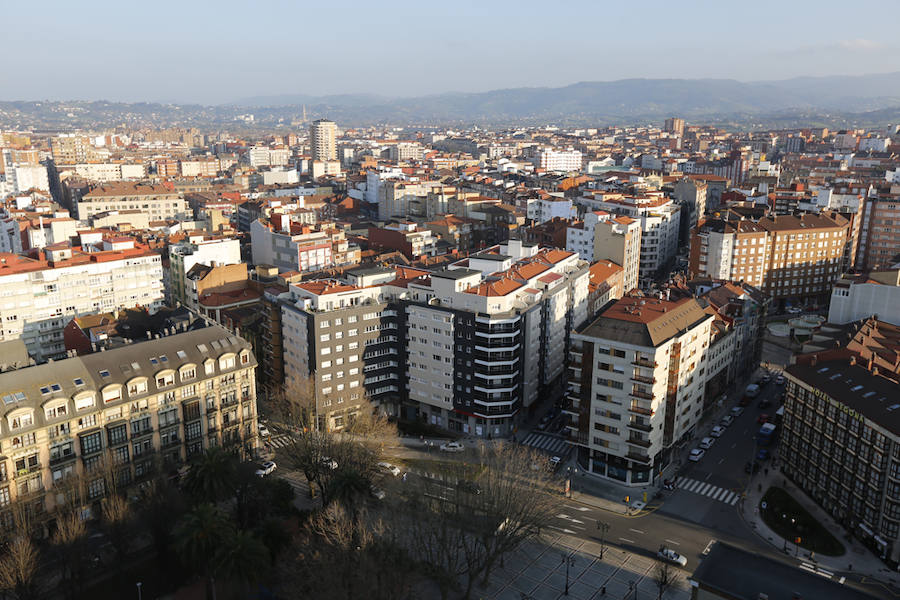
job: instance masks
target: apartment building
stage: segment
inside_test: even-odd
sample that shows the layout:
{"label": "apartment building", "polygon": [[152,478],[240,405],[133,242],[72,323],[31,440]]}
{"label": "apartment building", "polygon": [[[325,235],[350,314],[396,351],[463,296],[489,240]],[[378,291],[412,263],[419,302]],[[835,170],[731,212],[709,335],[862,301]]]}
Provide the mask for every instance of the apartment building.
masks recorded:
{"label": "apartment building", "polygon": [[572,334],[566,412],[570,418],[569,426],[570,442],[578,449],[578,459],[587,472],[629,485],[642,486],[655,480],[669,460],[672,447],[692,433],[703,412],[707,365],[713,317],[693,297],[676,300],[638,296],[626,296],[601,313],[596,321]]}
{"label": "apartment building", "polygon": [[863,270],[872,270],[889,268],[897,263],[900,255],[900,196],[895,194],[866,199],[863,208],[856,261],[856,267]]}
{"label": "apartment building", "polygon": [[664,131],[683,138],[685,123],[684,119],[673,117],[671,118],[667,118],[664,122]]}
{"label": "apartment building", "polygon": [[565,173],[576,171],[580,171],[582,167],[582,152],[571,149],[566,150],[542,149],[536,156],[534,162],[536,168],[540,168],[546,171]]}
{"label": "apartment building", "polygon": [[182,177],[216,177],[220,169],[220,162],[218,158],[214,156],[209,156],[191,160],[184,160],[180,161],[180,169]]}
{"label": "apartment building", "polygon": [[405,351],[403,344],[403,315],[396,301],[404,290],[402,281],[424,275],[426,271],[404,268],[367,267],[348,270],[345,281],[329,279],[291,284],[289,292],[280,296],[285,388],[289,389],[312,376],[316,393],[314,409],[319,428],[340,430],[357,411],[364,400],[369,400],[382,408],[389,414],[396,415],[404,387]]}
{"label": "apartment building", "polygon": [[640,222],[625,216],[615,216],[603,211],[592,211],[585,214],[583,221],[567,228],[566,249],[571,252],[577,252],[581,258],[590,262],[609,260],[621,266],[624,270],[624,291],[636,289],[639,284],[641,236]]}
{"label": "apartment building", "polygon": [[39,360],[64,353],[63,328],[72,317],[103,311],[111,311],[139,306],[153,313],[164,305],[163,271],[159,254],[127,238],[113,238],[91,245],[84,244],[79,248],[52,246],[45,248],[41,259],[28,258],[13,254],[0,254],[0,340],[23,339],[31,355]]}
{"label": "apartment building", "polygon": [[578,215],[577,209],[573,205],[572,200],[564,197],[561,195],[550,195],[538,198],[527,199],[526,215],[533,223],[538,224],[557,219],[575,219]]}
{"label": "apartment building", "polygon": [[310,150],[313,161],[337,161],[337,152],[336,135],[337,131],[336,124],[332,121],[325,119],[320,119],[313,122],[310,126]]}
{"label": "apartment building", "polygon": [[391,414],[482,437],[508,437],[531,405],[563,375],[570,329],[588,320],[588,265],[574,254],[510,241],[433,272],[402,267],[369,267],[349,270],[341,280],[314,281],[291,285],[290,296],[283,300],[282,324],[286,383],[312,374],[318,390],[331,395],[331,405],[319,407],[324,426],[339,426],[325,409],[342,410],[344,405],[353,408],[354,394],[366,393]]}
{"label": "apartment building", "polygon": [[[72,165],[72,168],[77,176],[92,181],[101,182],[118,181],[132,179],[142,179],[146,176],[145,169],[143,164],[135,164],[119,163],[84,163]],[[58,166],[58,171],[62,172],[64,169]]]}
{"label": "apartment building", "polygon": [[674,186],[674,198],[682,207],[682,216],[680,222],[680,236],[682,244],[687,244],[690,239],[690,232],[706,214],[707,200],[707,185],[702,181],[684,175]]}
{"label": "apartment building", "polygon": [[104,184],[93,189],[78,200],[76,208],[76,219],[87,221],[96,213],[121,210],[140,210],[149,214],[151,222],[171,219],[184,221],[192,219],[193,215],[188,203],[181,193],[171,191],[167,186],[160,184],[119,182]]}
{"label": "apartment building", "polygon": [[689,270],[692,276],[709,277],[714,279],[745,282],[762,290],[778,303],[798,302],[802,299],[822,297],[830,292],[831,287],[842,271],[849,227],[847,220],[837,213],[792,215],[778,215],[753,221],[731,211],[727,211],[700,224],[693,232],[689,260]]}
{"label": "apartment building", "polygon": [[50,139],[51,152],[53,160],[56,165],[84,163],[94,158],[95,152],[90,140],[87,136],[76,134],[61,134]]}
{"label": "apartment building", "polygon": [[786,385],[783,426],[779,453],[783,472],[848,530],[885,558],[896,561],[900,558],[900,422],[897,399],[900,395],[900,360],[896,351],[885,350],[885,342],[895,349],[900,343],[900,329],[872,320],[864,324],[853,338],[862,350],[834,349],[796,357],[796,362],[785,369]]}
{"label": "apartment building", "polygon": [[271,221],[260,219],[253,221],[250,226],[253,263],[257,265],[264,264],[273,265],[282,271],[293,271],[308,272],[336,266],[354,265],[359,263],[360,251],[358,246],[349,243],[343,230],[333,228],[327,223],[312,227],[282,219],[280,215],[273,215]]}
{"label": "apartment building", "polygon": [[595,194],[591,196],[579,198],[577,202],[590,210],[602,210],[620,216],[627,216],[639,222],[641,230],[640,249],[639,279],[642,285],[651,282],[655,276],[673,262],[678,250],[681,207],[676,203],[659,192],[638,196],[625,196],[621,194]]}
{"label": "apartment building", "polygon": [[210,447],[236,445],[244,456],[254,455],[257,443],[257,421],[255,379],[256,361],[248,343],[216,325],[196,328],[81,356],[0,372],[0,392],[6,412],[0,428],[0,507],[15,502],[27,503],[39,516],[53,511],[60,487],[75,477],[83,478],[89,503],[99,500],[106,492],[112,476],[119,487],[145,479],[161,468],[170,472]]}
{"label": "apartment building", "polygon": [[893,269],[857,274],[845,274],[836,281],[832,289],[828,315],[828,323],[837,324],[845,324],[875,315],[882,321],[900,326],[900,269]]}
{"label": "apartment building", "polygon": [[169,268],[166,273],[167,285],[167,293],[172,305],[178,302],[185,305],[196,307],[198,298],[192,297],[189,292],[190,284],[186,279],[186,275],[194,265],[201,264],[209,266],[226,265],[234,265],[242,262],[240,243],[238,239],[230,238],[209,237],[201,234],[189,236],[185,241],[169,245],[168,251],[169,263]]}

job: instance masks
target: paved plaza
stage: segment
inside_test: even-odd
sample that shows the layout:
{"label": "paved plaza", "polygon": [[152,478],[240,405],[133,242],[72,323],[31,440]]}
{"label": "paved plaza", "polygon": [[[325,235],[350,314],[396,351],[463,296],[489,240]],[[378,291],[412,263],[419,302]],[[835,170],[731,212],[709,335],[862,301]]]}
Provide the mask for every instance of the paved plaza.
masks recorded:
{"label": "paved plaza", "polygon": [[[505,559],[504,567],[496,569],[487,588],[476,590],[475,597],[496,600],[554,600],[565,598],[576,600],[606,600],[657,599],[659,592],[655,579],[657,561],[647,556],[632,554],[608,546],[601,561],[599,544],[563,535],[548,537],[543,543],[533,542],[526,544]],[[672,566],[670,573],[674,580],[662,596],[663,600],[689,600],[691,586],[687,580],[688,572]],[[566,571],[564,555],[573,558],[569,567],[569,594],[565,597]]]}

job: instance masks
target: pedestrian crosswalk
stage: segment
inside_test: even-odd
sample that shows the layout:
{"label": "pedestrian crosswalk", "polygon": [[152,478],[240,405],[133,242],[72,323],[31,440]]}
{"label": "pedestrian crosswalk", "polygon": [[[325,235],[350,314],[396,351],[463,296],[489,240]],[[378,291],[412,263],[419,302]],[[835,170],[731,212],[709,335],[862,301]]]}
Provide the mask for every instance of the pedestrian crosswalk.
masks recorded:
{"label": "pedestrian crosswalk", "polygon": [[265,440],[265,444],[270,447],[275,448],[283,448],[291,444],[292,439],[290,435],[285,433],[281,433],[270,437]]}
{"label": "pedestrian crosswalk", "polygon": [[572,448],[564,439],[541,433],[531,433],[522,440],[521,444],[555,455],[566,455]]}
{"label": "pedestrian crosswalk", "polygon": [[716,501],[720,501],[733,506],[738,502],[741,497],[739,493],[705,482],[685,477],[681,477],[676,480],[675,484],[676,488],[704,496]]}

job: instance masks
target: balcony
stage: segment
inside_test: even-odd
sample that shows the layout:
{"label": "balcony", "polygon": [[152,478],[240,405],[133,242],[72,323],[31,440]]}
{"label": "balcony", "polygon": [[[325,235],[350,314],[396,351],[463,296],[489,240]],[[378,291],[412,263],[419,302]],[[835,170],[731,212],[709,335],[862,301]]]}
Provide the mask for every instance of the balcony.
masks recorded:
{"label": "balcony", "polygon": [[657,368],[657,363],[646,359],[638,357],[632,361],[632,365],[648,368]]}
{"label": "balcony", "polygon": [[182,440],[178,439],[170,439],[161,443],[160,449],[167,449],[175,447],[181,445]]}
{"label": "balcony", "polygon": [[576,398],[569,397],[567,402],[566,402],[561,409],[562,414],[567,414],[575,416],[580,416],[580,411],[581,403],[580,399]]}
{"label": "balcony", "polygon": [[627,440],[628,444],[640,446],[646,448],[648,448],[652,445],[649,439],[636,436],[632,435]]}
{"label": "balcony", "polygon": [[625,456],[630,460],[644,464],[650,464],[651,460],[650,456],[636,452],[629,451]]}
{"label": "balcony", "polygon": [[565,440],[569,443],[579,445],[588,445],[588,434],[585,432],[581,432],[569,429],[567,430],[568,434]]}
{"label": "balcony", "polygon": [[631,412],[637,414],[648,416],[651,416],[655,413],[652,409],[641,406],[638,404],[634,403],[627,409]]}
{"label": "balcony", "polygon": [[652,431],[652,427],[649,423],[639,420],[631,420],[627,425],[628,428],[649,433]]}
{"label": "balcony", "polygon": [[638,390],[632,390],[629,394],[630,396],[643,399],[649,400],[653,400],[653,396],[651,393],[645,392]]}
{"label": "balcony", "polygon": [[51,456],[49,460],[49,464],[51,467],[66,463],[66,462],[73,461],[79,457],[73,452],[66,454],[54,457],[55,456]]}
{"label": "balcony", "polygon": [[637,373],[634,373],[631,378],[633,382],[634,381],[652,385],[656,383],[656,379],[652,377],[648,377]]}
{"label": "balcony", "polygon": [[38,464],[27,466],[25,468],[17,470],[15,476],[17,478],[22,477],[41,472],[43,467],[38,462]]}

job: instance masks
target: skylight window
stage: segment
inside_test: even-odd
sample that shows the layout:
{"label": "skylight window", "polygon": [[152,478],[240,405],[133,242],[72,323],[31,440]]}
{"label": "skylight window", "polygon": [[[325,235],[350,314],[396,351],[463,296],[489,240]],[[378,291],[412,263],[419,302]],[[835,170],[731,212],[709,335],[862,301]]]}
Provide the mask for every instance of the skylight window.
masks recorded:
{"label": "skylight window", "polygon": [[73,382],[76,387],[80,387],[84,385],[84,381],[81,377],[73,379]]}
{"label": "skylight window", "polygon": [[176,353],[178,357],[182,359],[186,359],[187,357],[186,352],[182,350],[178,350]]}
{"label": "skylight window", "polygon": [[108,370],[104,369],[99,371],[100,376],[105,379],[110,377],[110,374]]}
{"label": "skylight window", "polygon": [[40,391],[42,395],[46,395],[50,393],[50,389],[49,386],[42,386],[40,389]]}
{"label": "skylight window", "polygon": [[864,386],[860,385],[857,385],[853,387],[852,386],[851,391],[856,392],[862,390]]}
{"label": "skylight window", "polygon": [[50,387],[52,391],[56,392],[60,392],[61,390],[62,389],[60,384],[56,383],[50,385]]}
{"label": "skylight window", "polygon": [[151,364],[155,366],[156,365],[158,365],[158,361],[156,357],[151,357],[150,360]]}
{"label": "skylight window", "polygon": [[862,395],[863,398],[868,398],[873,396],[877,393],[873,391],[870,391]]}
{"label": "skylight window", "polygon": [[206,345],[204,344],[199,344],[197,347],[198,350],[202,353],[207,353],[208,351],[208,349]]}
{"label": "skylight window", "polygon": [[168,359],[166,355],[160,355],[159,360],[163,363],[167,363],[168,361]]}

